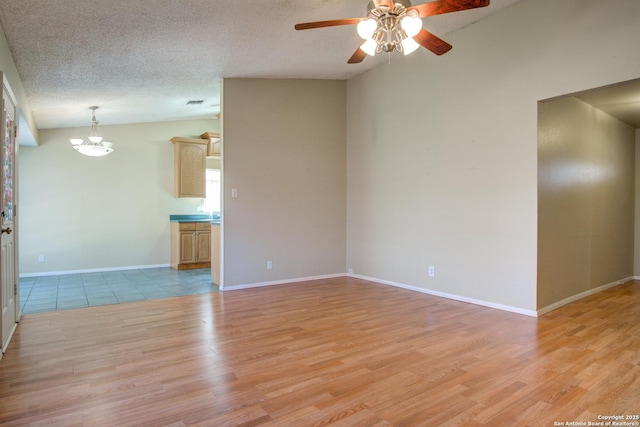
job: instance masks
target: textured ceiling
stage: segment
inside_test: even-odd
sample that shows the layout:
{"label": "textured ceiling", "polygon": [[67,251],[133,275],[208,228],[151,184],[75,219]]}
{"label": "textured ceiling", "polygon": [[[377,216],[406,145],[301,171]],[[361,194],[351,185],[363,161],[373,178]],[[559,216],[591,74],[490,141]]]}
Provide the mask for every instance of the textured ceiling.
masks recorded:
{"label": "textured ceiling", "polygon": [[[219,90],[221,78],[291,78],[348,79],[386,61],[386,56],[365,59],[362,64],[348,65],[347,60],[361,42],[352,25],[295,32],[295,23],[366,15],[367,0],[115,0],[88,2],[84,0],[0,0],[0,20],[19,72],[36,125],[41,129],[89,125],[90,105],[98,105],[97,117],[103,125],[214,117],[220,110]],[[492,0],[489,7],[424,18],[424,28],[444,38],[453,30],[463,27],[519,0]],[[186,105],[189,100],[205,100],[201,105]],[[428,51],[421,49],[412,55],[433,55]],[[395,54],[391,60],[402,60],[401,55]]]}

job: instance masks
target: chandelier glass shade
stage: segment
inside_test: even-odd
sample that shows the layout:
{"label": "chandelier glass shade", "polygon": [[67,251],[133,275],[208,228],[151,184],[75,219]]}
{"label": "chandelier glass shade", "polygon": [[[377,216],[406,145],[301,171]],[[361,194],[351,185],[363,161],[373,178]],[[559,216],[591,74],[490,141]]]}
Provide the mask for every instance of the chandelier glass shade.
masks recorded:
{"label": "chandelier glass shade", "polygon": [[396,51],[403,52],[406,56],[416,50],[420,46],[413,38],[422,30],[422,21],[415,10],[408,10],[403,4],[395,3],[392,9],[385,4],[374,8],[369,12],[368,18],[359,22],[357,26],[357,32],[365,41],[359,48],[372,57],[377,53],[384,52],[389,53]]}
{"label": "chandelier glass shade", "polygon": [[95,110],[99,108],[98,106],[92,106],[88,108],[92,111],[92,117],[90,122],[91,128],[89,136],[85,139],[80,139],[72,138],[70,141],[74,149],[84,155],[93,157],[106,156],[114,151],[112,142],[104,141],[102,137],[98,136],[97,126],[99,122],[96,119],[95,114]]}

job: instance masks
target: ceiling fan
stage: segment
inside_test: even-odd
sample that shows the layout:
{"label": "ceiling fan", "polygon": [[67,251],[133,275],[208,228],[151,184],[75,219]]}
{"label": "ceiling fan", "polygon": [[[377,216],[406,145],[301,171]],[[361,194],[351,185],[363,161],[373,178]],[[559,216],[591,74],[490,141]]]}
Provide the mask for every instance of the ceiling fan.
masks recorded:
{"label": "ceiling fan", "polygon": [[490,0],[438,0],[412,6],[410,0],[370,0],[367,11],[367,17],[339,19],[295,24],[295,30],[301,30],[346,25],[357,25],[358,33],[365,41],[348,60],[349,65],[362,62],[367,55],[373,56],[377,53],[399,51],[406,55],[414,51],[421,46],[440,56],[453,47],[443,40],[422,28],[421,18],[436,15],[489,6]]}

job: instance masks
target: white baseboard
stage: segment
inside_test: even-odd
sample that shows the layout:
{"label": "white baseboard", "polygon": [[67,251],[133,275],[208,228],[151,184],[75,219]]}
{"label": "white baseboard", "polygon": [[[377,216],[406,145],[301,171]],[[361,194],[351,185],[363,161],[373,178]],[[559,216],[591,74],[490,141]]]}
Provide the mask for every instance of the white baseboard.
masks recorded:
{"label": "white baseboard", "polygon": [[299,278],[282,280],[274,281],[260,282],[238,285],[228,286],[220,285],[220,291],[228,291],[261,287],[277,285],[288,284],[299,282],[334,278],[347,276],[345,273],[337,273],[339,274],[334,274],[315,276]]}
{"label": "white baseboard", "polygon": [[[508,306],[487,301],[474,299],[454,294],[446,293],[367,276],[350,273],[333,274],[272,281],[251,283],[231,286],[220,286],[220,291],[228,291],[285,284],[341,277],[351,277],[405,289],[430,295],[449,299],[529,316],[537,317],[570,303],[605,290],[628,282],[632,280],[640,280],[640,276],[633,276],[598,287],[567,298],[536,311],[523,309],[518,307]],[[149,265],[116,267],[91,269],[45,272],[20,274],[20,278],[89,273],[170,267],[169,263],[168,264]]]}
{"label": "white baseboard", "polygon": [[529,316],[536,317],[537,313],[532,310],[526,310],[521,308],[503,305],[487,301],[474,299],[452,294],[440,292],[418,287],[380,279],[354,274],[347,274],[347,276],[361,279],[392,286],[414,291],[430,295],[449,299],[458,301],[501,310]]}
{"label": "white baseboard", "polygon": [[579,294],[574,295],[563,300],[557,302],[541,309],[537,310],[537,316],[540,316],[558,308],[586,297],[603,291],[610,288],[621,285],[630,281],[635,280],[640,280],[637,276],[631,276],[630,277],[603,285],[599,287],[592,289],[586,291]]}
{"label": "white baseboard", "polygon": [[168,264],[159,264],[157,265],[127,266],[121,267],[98,268],[96,269],[72,270],[64,271],[42,272],[34,273],[28,273],[20,274],[19,278],[40,277],[44,276],[63,275],[90,273],[103,272],[116,271],[131,270],[142,269],[161,268],[171,266]]}
{"label": "white baseboard", "polygon": [[439,292],[404,284],[351,273],[334,274],[319,276],[300,278],[278,281],[262,282],[231,286],[224,286],[219,289],[222,291],[227,291],[267,286],[287,284],[322,279],[342,277],[351,277],[391,286],[397,287],[430,295],[482,306],[520,314],[535,317],[537,312],[533,311],[494,303],[486,301],[473,299],[457,295]]}

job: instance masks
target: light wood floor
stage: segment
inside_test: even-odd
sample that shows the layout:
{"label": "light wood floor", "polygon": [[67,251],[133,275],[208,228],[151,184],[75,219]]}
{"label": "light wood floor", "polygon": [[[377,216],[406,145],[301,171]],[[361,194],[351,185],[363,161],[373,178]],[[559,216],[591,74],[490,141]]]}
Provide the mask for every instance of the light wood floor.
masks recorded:
{"label": "light wood floor", "polygon": [[275,426],[553,426],[555,422],[598,421],[598,415],[640,415],[640,282],[632,282],[579,301],[536,319],[354,279],[341,278],[296,284],[29,315],[24,317],[0,365],[0,425],[173,426],[193,425],[204,426],[254,425]]}

